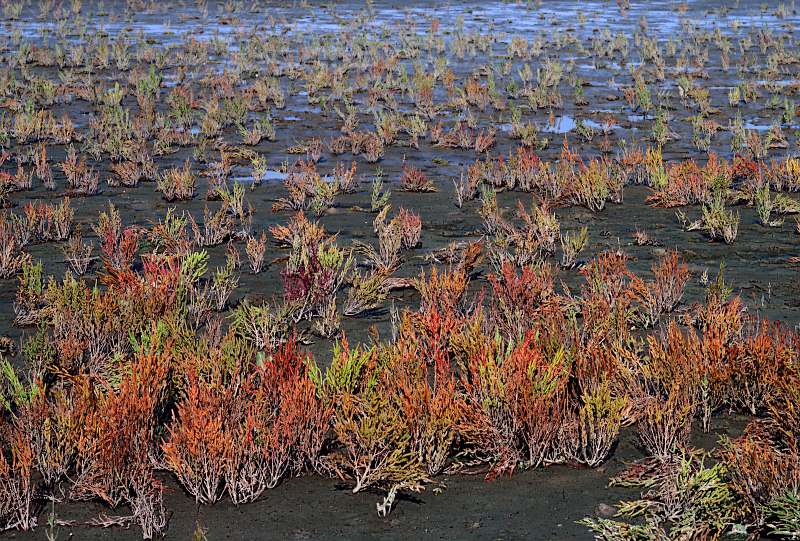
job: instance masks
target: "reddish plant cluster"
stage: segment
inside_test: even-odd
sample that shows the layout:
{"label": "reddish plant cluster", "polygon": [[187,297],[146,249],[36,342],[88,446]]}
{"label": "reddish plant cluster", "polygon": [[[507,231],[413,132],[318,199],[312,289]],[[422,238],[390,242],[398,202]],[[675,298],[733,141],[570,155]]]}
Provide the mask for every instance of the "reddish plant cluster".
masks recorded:
{"label": "reddish plant cluster", "polygon": [[[329,407],[320,403],[315,385],[309,376],[309,359],[300,353],[293,339],[256,363],[243,363],[241,359],[223,357],[222,351],[213,352],[214,357],[194,356],[184,362],[182,387],[186,397],[179,402],[162,447],[166,467],[174,473],[186,490],[201,503],[213,503],[226,494],[237,504],[254,501],[268,488],[274,488],[282,478],[317,467],[330,417]],[[241,345],[227,338],[232,345]]]}
{"label": "reddish plant cluster", "polygon": [[585,162],[567,146],[566,142],[558,162],[544,162],[529,148],[521,146],[507,156],[489,157],[482,161],[476,161],[469,167],[468,181],[471,186],[487,185],[497,189],[516,189],[537,194],[544,200],[563,205],[574,204],[582,205],[594,211],[602,210],[608,201],[621,203],[623,188],[626,180],[623,168],[616,162],[606,158],[594,158]]}
{"label": "reddish plant cluster", "polygon": [[58,204],[48,204],[43,202],[29,203],[24,207],[22,216],[15,218],[18,224],[17,229],[17,238],[23,245],[29,242],[43,242],[64,240],[70,236],[74,214],[74,210],[71,206],[70,198],[66,197]]}
{"label": "reddish plant cluster", "polygon": [[432,192],[437,191],[435,186],[420,169],[404,164],[400,180],[400,186],[404,191],[415,192]]}
{"label": "reddish plant cluster", "polygon": [[476,153],[482,153],[488,151],[495,143],[496,130],[492,128],[477,131],[462,121],[452,129],[448,131],[446,127],[441,122],[431,128],[430,135],[431,141],[437,146],[447,148],[473,149]]}
{"label": "reddish plant cluster", "polygon": [[[97,223],[105,246],[101,286],[92,288],[70,276],[43,284],[40,267],[30,265],[21,273],[18,306],[41,330],[24,348],[30,376],[20,381],[12,369],[7,375],[0,485],[7,507],[0,510],[9,527],[30,528],[35,524],[32,507],[38,494],[58,488],[73,499],[99,499],[111,507],[128,506],[132,515],[115,519],[120,523],[136,522],[148,538],[166,527],[161,486],[152,471],[165,466],[199,502],[211,503],[225,496],[237,503],[252,501],[287,477],[314,470],[352,481],[354,489],[417,490],[443,471],[483,471],[490,477],[563,461],[596,466],[609,458],[623,425],[634,425],[646,452],[664,462],[685,450],[695,418],[707,429],[712,416],[723,409],[768,416],[769,450],[764,435],[732,443],[730,454],[767,453],[766,463],[740,462],[736,480],[774,475],[772,463],[794,460],[797,425],[792,371],[800,354],[796,335],[776,325],[748,318],[739,298],[728,299],[718,280],[704,304],[689,307],[680,322],[672,318],[661,333],[638,339],[632,329],[657,325],[679,305],[689,272],[676,253],[669,252],[653,266],[650,279],[633,274],[621,252],[603,253],[580,268],[583,282],[577,294],[556,288],[554,268],[545,265],[519,267],[506,259],[489,278],[490,290],[470,295],[470,278],[481,247],[469,246],[445,268],[409,282],[421,294],[420,308],[397,314],[393,342],[353,348],[344,339],[324,374],[298,347],[293,325],[304,317],[333,326],[327,307],[348,273],[348,257],[321,228],[300,214],[286,226],[272,228],[274,239],[293,247],[286,269],[285,306],[238,306],[228,332],[209,314],[228,273],[227,266],[206,278],[207,255],[179,250],[163,224],[149,233],[156,250],[141,257],[125,248],[125,230],[112,206]],[[392,222],[414,230],[415,216],[402,210]],[[764,492],[777,495],[790,482],[782,477]],[[757,507],[770,498],[739,488]]]}
{"label": "reddish plant cluster", "polygon": [[715,154],[711,153],[705,166],[700,166],[693,160],[664,164],[661,160],[661,155],[659,151],[654,159],[646,163],[649,182],[654,191],[648,198],[648,202],[655,206],[662,207],[675,207],[710,202],[712,195],[712,190],[731,186],[733,172],[729,164]]}
{"label": "reddish plant cluster", "polygon": [[[26,327],[18,364],[0,360],[0,529],[33,529],[45,501],[94,500],[129,515],[94,519],[93,524],[138,525],[147,539],[166,529],[162,480],[169,475],[200,504],[252,502],[288,477],[314,472],[341,478],[356,490],[384,490],[378,513],[387,515],[399,490],[419,490],[444,472],[480,472],[489,478],[560,462],[596,467],[610,458],[623,427],[631,427],[647,456],[613,481],[646,488],[645,500],[619,506],[636,524],[591,523],[603,539],[710,539],[764,535],[799,537],[800,342],[797,332],[752,315],[721,279],[709,285],[703,303],[684,303],[690,271],[677,252],[664,251],[644,273],[631,272],[637,262],[619,248],[579,258],[587,248],[611,247],[615,227],[590,231],[589,216],[622,201],[627,184],[644,185],[653,208],[701,207],[699,220],[675,213],[684,227],[730,243],[739,235],[740,213],[732,205],[754,207],[758,227],[778,228],[800,205],[785,192],[800,192],[800,158],[765,161],[796,144],[796,58],[790,6],[763,7],[758,28],[739,18],[710,32],[701,25],[682,24],[685,40],[668,39],[642,15],[630,41],[622,23],[612,31],[582,19],[571,31],[533,37],[528,29],[499,40],[483,11],[387,19],[387,10],[368,10],[318,27],[319,37],[287,28],[281,6],[244,13],[234,1],[182,6],[177,25],[222,24],[234,29],[210,40],[180,30],[163,43],[151,24],[133,41],[123,33],[84,38],[117,16],[81,2],[4,2],[3,19],[22,22],[41,4],[40,22],[3,40],[0,76],[0,210],[0,267],[14,326]],[[457,235],[461,239],[422,254],[423,219],[407,205],[419,196],[397,193],[405,208],[394,203],[377,167],[368,204],[360,199],[357,162],[398,164],[398,155],[428,145],[437,150],[431,167],[403,154],[398,183],[403,192],[437,192],[441,173],[470,158],[454,186],[456,205],[478,216],[442,213],[435,203],[424,212],[437,223],[426,245]],[[134,203],[145,181],[172,207],[156,225],[126,225],[112,204],[89,229],[84,218],[100,188],[102,172],[113,195]],[[726,442],[710,466],[691,444],[694,426],[711,432],[714,416],[732,411],[755,418],[742,437]],[[369,313],[392,325],[390,341],[371,328],[369,345],[348,343],[342,319]],[[333,359],[323,371],[300,346],[315,337],[335,340]],[[293,211],[289,222],[268,228],[283,255],[270,260],[263,202],[275,212]],[[658,254],[653,223],[637,232],[632,254]],[[746,77],[734,86],[708,84],[720,72],[711,60]],[[685,153],[687,140],[672,130],[688,128],[701,159],[664,159]],[[251,196],[269,178],[283,178],[278,195]],[[347,246],[304,213],[341,227]],[[741,118],[755,109],[772,127],[764,129]],[[240,279],[249,286],[280,283],[279,292],[257,287],[234,294]],[[135,1],[129,6],[157,12],[169,3]],[[563,146],[552,150],[541,132],[563,134]],[[282,150],[300,159],[268,170]],[[0,336],[0,355],[16,352],[12,339]],[[69,264],[63,277],[46,276],[46,269]],[[613,110],[584,107],[600,96]],[[137,10],[127,9],[126,22],[139,29]],[[442,266],[407,271],[424,259]],[[252,276],[242,278],[242,249]],[[303,119],[273,112],[288,106]],[[676,8],[681,17],[692,8],[686,1]],[[509,190],[532,195],[525,204]],[[367,223],[367,238],[352,228]],[[623,16],[631,2],[616,1]],[[350,152],[353,160],[327,161]],[[560,251],[560,269],[549,261]],[[206,197],[194,207],[198,188]]]}
{"label": "reddish plant cluster", "polygon": [[[0,487],[11,507],[0,510],[13,528],[33,527],[32,503],[40,492],[58,487],[74,499],[98,499],[113,507],[126,505],[133,515],[117,520],[138,523],[147,537],[166,527],[160,485],[152,475],[155,468],[166,467],[198,502],[211,503],[227,495],[235,504],[252,501],[287,477],[314,470],[352,481],[356,491],[375,486],[389,492],[421,489],[430,478],[445,471],[483,471],[489,477],[553,463],[576,462],[594,467],[609,459],[622,426],[635,425],[643,449],[663,462],[684,451],[695,419],[707,430],[712,416],[726,410],[773,417],[781,407],[792,414],[768,426],[772,438],[794,446],[792,388],[785,386],[800,354],[796,335],[768,322],[750,319],[738,297],[730,299],[721,280],[711,286],[706,302],[687,308],[680,320],[669,317],[679,305],[690,273],[676,252],[666,252],[644,277],[629,271],[627,255],[617,251],[604,252],[580,267],[581,284],[576,294],[556,285],[556,268],[540,261],[523,264],[495,247],[488,289],[473,295],[469,283],[481,254],[481,242],[438,256],[451,264],[411,280],[392,278],[401,249],[417,246],[421,229],[419,216],[403,208],[389,221],[387,204],[374,220],[380,246],[372,249],[373,274],[354,273],[351,254],[301,212],[286,225],[270,228],[275,241],[291,250],[284,271],[284,303],[256,306],[246,300],[234,308],[228,330],[212,312],[221,310],[235,285],[239,250],[228,248],[226,265],[208,274],[208,253],[194,251],[185,231],[188,220],[172,213],[146,233],[153,250],[139,255],[140,229],[126,228],[113,205],[101,214],[96,227],[104,265],[94,288],[68,274],[60,281],[43,279],[41,264],[21,263],[16,308],[19,323],[42,327],[24,348],[30,376],[20,381],[13,370],[8,371],[3,436],[7,450],[0,463]],[[414,287],[420,296],[419,308],[394,315],[394,340],[369,347],[352,347],[343,339],[325,373],[297,346],[303,318],[323,337],[338,333],[337,293],[349,282],[351,306],[377,306],[391,287]],[[547,206],[518,208],[519,227],[499,217],[495,233],[532,250],[553,251],[556,240]],[[265,237],[251,238],[247,252],[253,266],[262,263]],[[642,338],[634,331],[665,323],[664,331]],[[5,221],[8,238],[17,238],[13,224]]]}

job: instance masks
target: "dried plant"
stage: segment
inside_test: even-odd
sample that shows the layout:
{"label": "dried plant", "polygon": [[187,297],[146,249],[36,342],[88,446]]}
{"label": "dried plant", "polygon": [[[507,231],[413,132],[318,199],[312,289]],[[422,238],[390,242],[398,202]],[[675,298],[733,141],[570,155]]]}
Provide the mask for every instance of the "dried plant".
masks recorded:
{"label": "dried plant", "polygon": [[28,260],[30,256],[22,251],[22,244],[13,230],[13,224],[4,218],[0,220],[0,278],[6,279],[15,276],[21,269]]}
{"label": "dried plant", "polygon": [[641,230],[637,228],[634,234],[634,241],[637,246],[652,246],[657,245],[657,241],[653,240],[648,232]]}
{"label": "dried plant", "polygon": [[376,163],[383,157],[385,150],[383,141],[377,134],[370,133],[365,137],[364,137],[359,146],[363,149],[362,153],[365,160],[369,163]]}
{"label": "dried plant", "polygon": [[517,269],[511,262],[505,262],[496,274],[490,275],[489,279],[492,289],[490,312],[498,332],[510,339],[519,339],[527,334],[540,318],[542,312],[548,310],[550,306],[558,306],[558,299],[555,292],[553,268],[546,264],[536,267],[527,266]]}
{"label": "dried plant", "polygon": [[19,423],[8,423],[4,428],[3,447],[4,451],[0,457],[0,508],[0,524],[4,530],[15,529],[24,531],[31,530],[38,524],[34,511],[34,456],[30,440]]}
{"label": "dried plant", "polygon": [[341,316],[338,312],[336,298],[334,295],[321,310],[319,317],[314,323],[314,331],[319,335],[326,338],[334,338],[341,330]]}
{"label": "dried plant", "polygon": [[189,200],[193,199],[196,182],[196,178],[191,171],[190,163],[187,159],[182,167],[172,168],[161,174],[157,180],[157,189],[168,202]]}
{"label": "dried plant", "polygon": [[649,394],[645,391],[637,389],[633,398],[637,401],[640,414],[637,426],[640,441],[645,449],[656,458],[666,459],[687,446],[691,427],[691,422],[697,406],[683,390],[680,384],[675,381],[666,391],[666,396]]}
{"label": "dried plant", "polygon": [[[396,218],[387,223],[386,218],[391,207],[387,205],[379,212],[374,221],[374,228],[378,238],[378,250],[368,244],[358,241],[354,241],[354,248],[367,258],[371,265],[379,271],[388,275],[400,265],[400,251],[404,238],[403,224]],[[412,236],[417,234],[411,231]]]}
{"label": "dried plant", "polygon": [[686,264],[680,261],[677,251],[672,251],[660,258],[652,267],[653,281],[648,283],[638,277],[633,277],[631,284],[634,297],[639,305],[639,318],[643,327],[651,327],[656,325],[662,315],[671,312],[680,301],[689,278],[689,272]]}
{"label": "dried plant", "polygon": [[83,276],[87,271],[89,266],[94,258],[92,255],[94,247],[92,242],[84,242],[80,229],[81,228],[77,228],[63,248],[65,259],[69,264],[71,269],[79,276]]}
{"label": "dried plant", "polygon": [[345,193],[355,193],[358,188],[359,179],[356,175],[357,169],[356,163],[354,160],[349,168],[348,168],[341,162],[337,164],[331,174],[332,180],[332,184],[336,186],[338,191]]}
{"label": "dried plant", "polygon": [[67,153],[65,161],[61,163],[61,167],[66,177],[67,184],[72,194],[88,196],[97,194],[99,191],[99,174],[87,166],[85,156],[79,159],[74,147],[70,146]]}
{"label": "dried plant", "polygon": [[259,306],[255,306],[246,299],[236,307],[231,314],[231,331],[244,340],[250,343],[258,350],[274,350],[287,341],[290,337],[295,319],[294,310],[292,306],[282,305],[274,308],[267,304]]}
{"label": "dried plant", "polygon": [[55,183],[52,171],[47,159],[47,152],[44,144],[39,144],[34,155],[35,173],[38,179],[42,182],[46,189],[51,190],[55,190]]}
{"label": "dried plant", "polygon": [[192,230],[194,244],[204,247],[215,246],[220,245],[233,236],[235,224],[233,217],[228,213],[226,208],[221,208],[212,214],[206,205],[203,212],[203,229],[201,230],[197,222],[191,214],[187,213],[187,219]]}
{"label": "dried plant", "polygon": [[478,187],[477,182],[471,177],[465,177],[462,171],[459,181],[454,180],[455,201],[457,208],[462,208],[465,202],[475,199],[478,194]]}
{"label": "dried plant", "polygon": [[254,274],[258,274],[262,271],[266,249],[266,235],[263,231],[258,238],[251,236],[248,237],[246,243],[246,251],[251,271]]}
{"label": "dried plant", "polygon": [[114,508],[122,503],[129,505],[134,512],[133,518],[141,526],[144,538],[151,538],[163,531],[166,526],[166,519],[161,501],[163,489],[152,473],[155,445],[156,415],[165,399],[168,372],[171,361],[169,355],[143,351],[132,361],[129,375],[123,377],[118,389],[100,397],[95,406],[90,406],[83,423],[81,440],[78,445],[76,472],[70,496],[76,499],[99,498]]}

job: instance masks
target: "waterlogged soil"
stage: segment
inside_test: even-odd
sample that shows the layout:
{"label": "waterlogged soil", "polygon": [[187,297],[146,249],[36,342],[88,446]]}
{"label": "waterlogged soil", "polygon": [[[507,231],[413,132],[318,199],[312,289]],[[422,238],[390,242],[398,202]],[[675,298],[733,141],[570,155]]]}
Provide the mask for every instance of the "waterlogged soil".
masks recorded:
{"label": "waterlogged soil", "polygon": [[[607,487],[608,479],[628,463],[642,457],[633,432],[626,430],[610,461],[595,470],[562,465],[517,473],[487,482],[482,475],[443,475],[420,494],[402,494],[389,518],[379,519],[374,508],[382,493],[353,493],[345,482],[314,476],[287,480],[253,504],[235,507],[226,501],[200,508],[167,476],[165,504],[171,515],[166,539],[188,539],[200,526],[209,539],[591,539],[589,531],[575,522],[588,515],[608,513],[606,506],[636,495],[633,491]],[[738,237],[732,245],[709,241],[701,232],[685,232],[672,210],[647,206],[648,188],[632,186],[625,188],[624,201],[596,213],[579,207],[555,209],[563,232],[589,226],[589,241],[583,260],[608,249],[621,249],[630,256],[630,269],[646,276],[653,262],[667,250],[677,249],[693,273],[681,309],[704,297],[703,275],[713,278],[721,263],[725,263],[725,278],[753,312],[794,327],[800,320],[800,277],[790,258],[800,255],[800,239],[791,220],[777,228],[758,225],[753,208],[737,207],[741,217]],[[758,2],[689,2],[687,12],[680,18],[672,2],[638,2],[623,16],[612,2],[544,2],[537,10],[506,2],[374,3],[374,17],[367,26],[374,38],[383,26],[419,17],[419,32],[426,32],[433,9],[445,33],[461,20],[465,29],[499,33],[489,57],[499,63],[513,34],[531,39],[560,32],[577,33],[584,43],[603,29],[632,35],[643,17],[661,44],[679,34],[681,19],[719,29],[734,40],[744,31],[762,27],[796,35],[794,13],[782,19],[772,15],[776,1],[763,13]],[[392,191],[393,209],[406,208],[419,214],[424,226],[421,245],[405,254],[397,276],[414,277],[430,266],[430,254],[454,241],[479,240],[483,233],[477,200],[455,207],[452,181],[476,158],[475,152],[435,148],[424,140],[418,148],[391,146],[377,165],[357,159],[359,176],[370,180],[380,168]],[[124,29],[160,45],[178,41],[187,33],[198,39],[223,39],[234,49],[246,39],[246,34],[267,26],[299,40],[324,39],[361,14],[364,6],[350,2],[304,8],[287,4],[266,4],[261,10],[229,17],[220,5],[209,5],[209,15],[203,18],[192,6],[172,6],[115,17],[125,6],[106,1],[104,11],[90,18],[89,27],[114,35]],[[577,136],[575,119],[597,123],[609,113],[618,121],[611,135],[612,143],[644,144],[653,120],[631,114],[615,85],[630,81],[628,66],[585,60],[586,52],[559,50],[563,62],[575,61],[575,72],[584,80],[587,105],[577,106],[566,98],[552,126],[544,110],[525,116],[539,125],[551,144],[539,153],[544,160],[556,160],[564,140],[585,158],[601,154],[596,145]],[[93,240],[90,226],[111,201],[118,208],[125,224],[148,226],[160,221],[171,206],[201,219],[204,205],[215,211],[219,203],[205,201],[206,179],[201,176],[193,202],[165,203],[150,182],[131,189],[102,186],[102,195],[71,200],[86,237]],[[308,103],[297,83],[285,80],[286,108],[272,112],[278,139],[255,146],[274,170],[294,158],[286,148],[314,136],[326,140],[341,134],[339,117]],[[356,240],[375,243],[368,180],[363,181],[357,193],[338,197],[335,206],[318,219],[345,246]],[[385,339],[391,334],[390,307],[416,306],[420,299],[412,289],[394,290],[384,308],[343,320],[343,329],[352,342],[370,340],[371,326]],[[270,245],[267,252],[268,268],[257,276],[243,272],[229,305],[247,298],[260,302],[280,296],[284,251]],[[39,512],[40,527],[32,533],[5,533],[4,538],[44,539],[48,516],[80,523],[103,514],[126,513],[93,504],[58,503]],[[288,221],[290,213],[272,213],[271,204],[286,193],[279,180],[270,180],[248,192],[255,232]],[[680,137],[663,148],[665,160],[704,158],[691,143],[691,123],[677,113],[669,127]],[[14,279],[0,281],[0,335],[19,340],[34,331],[13,326]],[[139,530],[103,529],[64,524],[55,527],[59,539],[139,539]],[[404,162],[421,168],[439,189],[436,193],[405,193],[396,186]],[[711,449],[719,436],[740,434],[746,418],[723,416],[714,419],[712,434],[695,433],[694,444]],[[19,20],[0,23],[0,35],[37,39],[46,23],[25,10]],[[44,263],[45,275],[62,276],[67,267],[59,246],[51,243],[28,247],[31,255]],[[706,85],[726,89],[740,83],[735,69],[723,72],[713,50],[706,68]],[[769,128],[780,112],[767,110],[761,101],[739,107],[748,126]],[[56,117],[67,112],[79,128],[86,124],[87,106],[82,101],[53,106]],[[327,365],[332,342],[312,336],[308,346],[321,366]],[[160,170],[181,165],[193,152],[189,147],[156,159]],[[39,186],[13,197],[16,204],[60,196]],[[459,78],[473,71],[485,57],[467,57],[450,64]],[[518,200],[530,207],[530,194],[499,193],[498,204],[512,212]],[[723,97],[726,90],[712,101],[721,110],[713,119],[725,126],[735,115]],[[730,134],[723,131],[715,137],[710,148],[730,160]],[[576,291],[581,282],[577,270],[560,270],[556,281]],[[323,174],[352,157],[325,154],[318,165]],[[506,154],[518,146],[500,131],[492,155]],[[790,149],[772,151],[771,159],[790,155],[798,145],[791,125],[785,127]],[[480,127],[501,124],[499,115],[478,113]],[[64,160],[65,147],[47,146],[51,164]],[[223,264],[225,247],[210,248],[211,267]],[[634,232],[646,231],[656,245],[637,246]],[[484,287],[486,264],[477,269],[472,288]],[[110,176],[108,160],[93,163],[104,179]],[[790,65],[786,80],[797,81],[797,67]],[[222,137],[237,142],[238,135],[229,128]],[[208,60],[221,73],[225,59]],[[58,186],[65,186],[60,170],[54,167]],[[692,219],[700,213],[697,207],[684,209]],[[232,175],[247,178],[251,171],[240,169]],[[113,81],[101,72],[97,77],[113,87]],[[716,12],[723,4],[731,10],[726,15]],[[57,79],[56,71],[43,69],[50,78]],[[665,90],[676,80],[666,77]],[[174,70],[166,69],[166,85]],[[94,268],[85,279],[95,280]]]}

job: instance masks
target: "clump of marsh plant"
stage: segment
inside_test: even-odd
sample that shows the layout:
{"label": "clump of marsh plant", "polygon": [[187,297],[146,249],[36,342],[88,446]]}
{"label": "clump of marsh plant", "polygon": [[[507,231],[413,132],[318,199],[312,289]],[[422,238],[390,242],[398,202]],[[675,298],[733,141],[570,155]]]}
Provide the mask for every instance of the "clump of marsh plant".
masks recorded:
{"label": "clump of marsh plant", "polygon": [[581,251],[585,248],[588,243],[588,227],[582,227],[577,233],[567,232],[560,236],[562,251],[562,258],[561,265],[565,268],[574,268],[577,263],[577,258]]}

